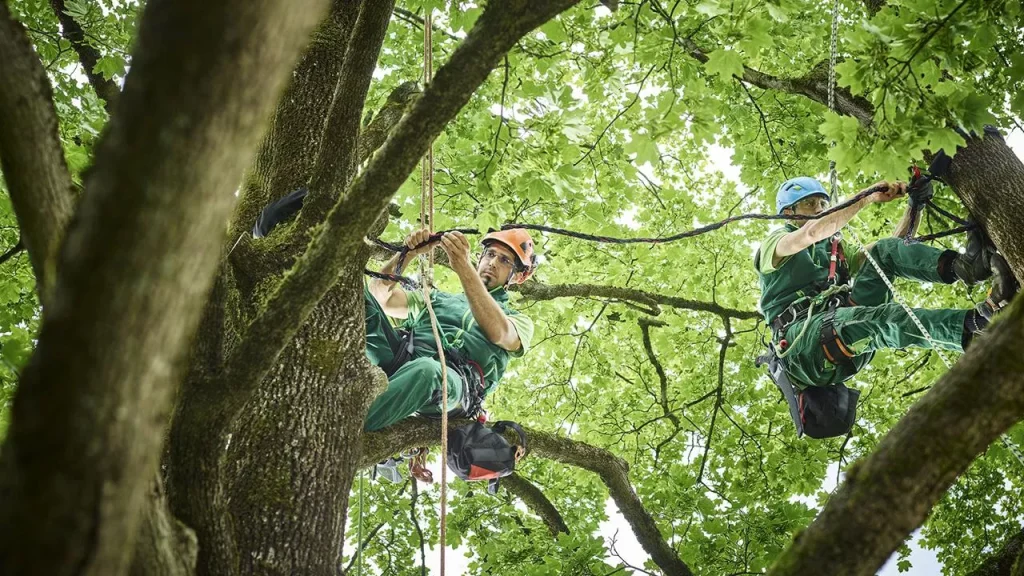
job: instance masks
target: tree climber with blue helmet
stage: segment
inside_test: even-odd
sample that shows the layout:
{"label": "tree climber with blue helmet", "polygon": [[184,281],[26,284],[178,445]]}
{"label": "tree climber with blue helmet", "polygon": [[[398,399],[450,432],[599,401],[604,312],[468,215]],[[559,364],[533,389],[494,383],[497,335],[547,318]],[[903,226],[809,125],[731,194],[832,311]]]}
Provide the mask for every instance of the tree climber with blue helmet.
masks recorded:
{"label": "tree climber with blue helmet", "polygon": [[[877,191],[844,209],[801,225],[795,220],[771,232],[761,244],[755,262],[761,285],[760,309],[772,331],[774,350],[784,361],[785,374],[798,390],[842,383],[869,363],[875,351],[884,348],[900,349],[912,346],[962,351],[1017,292],[1017,283],[1004,258],[996,253],[980,231],[970,235],[964,255],[919,243],[906,244],[901,239],[913,225],[909,207],[893,236],[866,246],[887,277],[901,277],[922,282],[952,283],[959,280],[970,286],[992,277],[992,287],[986,300],[972,309],[913,309],[933,340],[924,337],[901,306],[894,302],[887,286],[861,250],[847,262],[838,232],[861,210],[874,203],[886,203],[905,195],[907,188],[904,182],[879,182]],[[777,192],[776,213],[809,216],[820,214],[828,208],[829,195],[820,182],[807,176],[786,180]]]}
{"label": "tree climber with blue helmet", "polygon": [[[431,290],[431,300],[444,346],[448,373],[449,414],[468,416],[495,387],[502,376],[510,356],[523,356],[529,347],[533,332],[532,320],[508,306],[507,286],[526,282],[537,266],[533,240],[525,230],[518,229],[490,232],[481,241],[482,252],[475,265],[471,260],[470,244],[464,235],[457,231],[444,233],[439,239],[429,243],[430,231],[422,228],[406,237],[407,260],[433,249],[438,245],[446,252],[452,270],[457,274],[464,291],[460,295]],[[371,404],[365,422],[366,431],[379,430],[415,414],[439,415],[442,379],[441,367],[429,316],[420,292],[406,291],[395,282],[373,278],[365,292],[366,312],[366,353],[371,362],[385,370],[389,377],[388,389]],[[398,261],[398,254],[381,269],[384,274],[393,274]],[[404,320],[400,331],[394,328],[388,317]]]}

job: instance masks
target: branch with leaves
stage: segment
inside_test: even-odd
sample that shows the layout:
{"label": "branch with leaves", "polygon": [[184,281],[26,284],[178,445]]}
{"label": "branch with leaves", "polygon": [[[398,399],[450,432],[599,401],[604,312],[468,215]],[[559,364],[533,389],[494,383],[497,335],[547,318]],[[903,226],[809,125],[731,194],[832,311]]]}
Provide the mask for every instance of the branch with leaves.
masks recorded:
{"label": "branch with leaves", "polygon": [[[633,488],[628,476],[628,463],[609,451],[581,442],[549,433],[526,428],[525,432],[529,440],[530,454],[553,460],[596,473],[606,485],[613,500],[624,517],[632,528],[637,539],[656,564],[667,574],[692,575],[690,568],[683,562],[661,534],[654,519],[646,509]],[[396,452],[419,446],[438,445],[440,437],[440,426],[438,422],[424,419],[410,419],[378,432],[366,433],[363,438],[364,448],[360,466],[370,466]],[[449,421],[449,426],[454,427],[469,424],[468,420]]]}
{"label": "branch with leaves", "polygon": [[104,106],[108,113],[112,113],[114,105],[120,92],[116,83],[95,69],[102,55],[97,49],[87,42],[85,33],[80,23],[76,21],[68,11],[64,0],[50,0],[50,4],[61,25],[61,35],[67,40],[78,55],[86,76],[96,93],[104,102]]}
{"label": "branch with leaves", "polygon": [[74,209],[71,179],[58,133],[58,121],[49,80],[23,26],[13,19],[5,2],[0,4],[0,120],[0,163],[19,225],[22,242],[28,251],[36,277],[41,300],[46,307],[51,304],[51,295],[56,279],[58,251]]}
{"label": "branch with leaves", "polygon": [[564,284],[548,285],[533,281],[513,288],[526,299],[538,301],[566,297],[604,298],[639,304],[649,308],[653,314],[659,314],[661,305],[679,309],[711,313],[726,318],[734,318],[738,320],[759,319],[760,315],[756,312],[728,308],[712,302],[698,301],[622,287],[584,284]]}

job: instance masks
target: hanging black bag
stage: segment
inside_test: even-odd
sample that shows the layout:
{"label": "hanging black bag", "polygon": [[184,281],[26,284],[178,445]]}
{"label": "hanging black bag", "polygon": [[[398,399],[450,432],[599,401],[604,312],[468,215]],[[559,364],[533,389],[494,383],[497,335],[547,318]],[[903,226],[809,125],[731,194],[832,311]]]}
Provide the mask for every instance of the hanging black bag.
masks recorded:
{"label": "hanging black bag", "polygon": [[[499,421],[489,428],[479,422],[474,422],[453,431],[449,436],[447,464],[452,471],[463,480],[472,481],[489,480],[488,492],[492,494],[497,492],[499,478],[512,474],[515,470],[515,464],[526,454],[527,442],[525,433],[519,424],[509,421]],[[511,445],[502,434],[509,428],[513,429],[519,437],[520,445]]]}

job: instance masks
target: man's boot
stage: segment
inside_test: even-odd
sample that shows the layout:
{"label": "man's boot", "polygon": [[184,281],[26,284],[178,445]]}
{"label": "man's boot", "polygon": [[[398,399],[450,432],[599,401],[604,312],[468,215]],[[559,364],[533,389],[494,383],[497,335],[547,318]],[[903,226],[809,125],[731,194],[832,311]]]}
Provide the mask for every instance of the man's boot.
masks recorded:
{"label": "man's boot", "polygon": [[995,315],[1007,306],[1019,291],[1019,286],[1008,264],[1002,256],[994,253],[990,257],[993,280],[992,285],[985,301],[977,305],[974,310],[970,310],[965,317],[962,341],[963,349],[966,350],[973,338],[984,330]]}
{"label": "man's boot", "polygon": [[992,279],[992,285],[988,293],[986,300],[977,306],[978,312],[990,321],[994,315],[1007,306],[1017,293],[1019,289],[1018,283],[1006,260],[999,254],[993,254],[991,258]]}
{"label": "man's boot", "polygon": [[973,285],[989,278],[992,274],[991,258],[994,250],[981,228],[975,228],[968,233],[968,239],[965,252],[954,257],[951,266],[954,276],[966,284]]}

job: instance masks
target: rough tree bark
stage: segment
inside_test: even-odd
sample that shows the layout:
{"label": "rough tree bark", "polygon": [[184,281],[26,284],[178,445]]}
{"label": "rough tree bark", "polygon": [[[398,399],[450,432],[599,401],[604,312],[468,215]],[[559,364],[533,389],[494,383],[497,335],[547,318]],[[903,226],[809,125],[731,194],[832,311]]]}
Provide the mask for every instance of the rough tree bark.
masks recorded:
{"label": "rough tree bark", "polygon": [[72,184],[58,135],[58,124],[49,81],[23,27],[12,19],[6,3],[0,3],[0,114],[4,125],[0,130],[0,161],[21,231],[22,243],[28,250],[42,303],[48,305],[55,280],[59,246],[73,210]]}
{"label": "rough tree bark", "polygon": [[[306,175],[295,176],[297,182],[311,182],[309,211],[304,208],[297,224],[278,232],[265,245],[304,248],[293,260],[274,260],[294,265],[288,270],[265,270],[263,284],[255,283],[261,304],[217,365],[192,365],[176,411],[171,438],[169,491],[173,511],[199,534],[199,574],[229,574],[237,570],[277,573],[332,573],[342,538],[349,491],[359,453],[363,417],[375,390],[384,384],[381,373],[365,361],[361,271],[369,253],[362,240],[432,140],[458,112],[508,49],[522,36],[576,2],[519,1],[488,4],[472,30],[363,171],[356,176],[357,131],[365,89],[375,61],[376,47],[365,39],[381,38],[386,19],[379,18],[387,3],[363,2],[336,83],[336,97],[320,138],[324,152]],[[232,302],[233,278],[222,272],[226,303]],[[261,150],[274,149],[273,131]],[[250,223],[235,223],[234,229],[241,230]],[[325,89],[308,87],[320,95]]]}
{"label": "rough tree bark", "polygon": [[[0,465],[0,561],[6,572],[21,574],[122,574],[127,568],[146,488],[155,469],[177,370],[184,358],[217,262],[219,245],[244,163],[253,152],[262,124],[321,9],[321,1],[244,0],[219,3],[153,0],[146,5],[126,88],[97,150],[74,225],[66,232],[52,304],[46,307],[35,353],[21,377]],[[36,169],[54,171],[63,160],[45,155],[19,160]],[[33,221],[19,222],[27,237],[40,232]],[[8,135],[13,123],[6,112],[0,131]],[[48,106],[53,105],[35,85],[35,96]],[[39,125],[24,137],[39,138]],[[0,20],[10,24],[5,4]]]}

